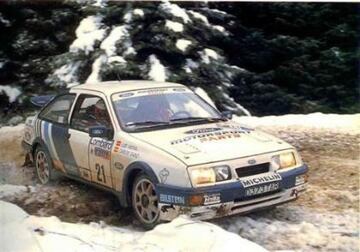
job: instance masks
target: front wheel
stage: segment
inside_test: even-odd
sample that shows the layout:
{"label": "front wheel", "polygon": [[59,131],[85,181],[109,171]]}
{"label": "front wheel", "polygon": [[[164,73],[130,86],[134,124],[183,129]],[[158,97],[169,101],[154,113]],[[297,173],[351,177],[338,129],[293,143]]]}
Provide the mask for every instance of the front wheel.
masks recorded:
{"label": "front wheel", "polygon": [[135,180],[132,191],[132,204],[136,217],[146,229],[150,229],[154,227],[158,222],[160,213],[158,205],[158,199],[155,191],[155,187],[149,176],[143,174],[138,176]]}

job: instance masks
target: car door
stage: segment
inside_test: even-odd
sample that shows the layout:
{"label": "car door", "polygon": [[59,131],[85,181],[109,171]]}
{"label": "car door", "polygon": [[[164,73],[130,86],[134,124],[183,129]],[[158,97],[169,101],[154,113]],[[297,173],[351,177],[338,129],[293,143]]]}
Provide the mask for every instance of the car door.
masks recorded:
{"label": "car door", "polygon": [[109,116],[104,97],[93,94],[80,94],[74,108],[73,114],[71,120],[69,133],[70,135],[69,141],[75,157],[75,165],[79,167],[80,175],[83,179],[103,185],[108,187],[112,187],[112,182],[110,166],[111,158],[111,150],[113,143],[113,139],[106,139],[95,137],[91,138],[89,135],[89,128],[95,126],[105,126],[113,129]]}
{"label": "car door", "polygon": [[74,159],[72,151],[71,151],[68,139],[68,133],[69,129],[68,120],[71,109],[76,96],[76,94],[65,94],[56,97],[41,111],[36,122],[36,133],[37,137],[41,138],[42,142],[45,143],[47,150],[48,150],[53,162],[54,168],[61,171],[65,173],[71,173],[74,172],[65,165],[68,160],[72,160]]}

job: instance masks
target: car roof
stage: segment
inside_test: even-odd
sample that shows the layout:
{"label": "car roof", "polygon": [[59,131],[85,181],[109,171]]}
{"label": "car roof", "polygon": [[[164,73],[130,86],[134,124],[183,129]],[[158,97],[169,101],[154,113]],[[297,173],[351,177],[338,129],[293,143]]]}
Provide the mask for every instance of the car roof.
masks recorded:
{"label": "car roof", "polygon": [[125,80],[121,81],[109,81],[93,83],[88,83],[75,86],[70,89],[73,90],[84,90],[99,91],[108,95],[119,92],[135,90],[152,88],[173,87],[185,87],[184,85],[176,83],[141,80]]}

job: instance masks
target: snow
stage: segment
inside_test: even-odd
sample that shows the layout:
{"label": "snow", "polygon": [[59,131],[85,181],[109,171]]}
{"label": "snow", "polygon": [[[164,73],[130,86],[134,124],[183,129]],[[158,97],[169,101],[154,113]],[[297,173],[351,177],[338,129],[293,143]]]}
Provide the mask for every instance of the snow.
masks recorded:
{"label": "snow", "polygon": [[187,74],[188,73],[192,73],[192,69],[193,69],[197,68],[199,64],[191,59],[189,58],[187,58],[186,61],[186,63],[184,67],[183,67]]}
{"label": "snow", "polygon": [[21,93],[20,89],[15,87],[12,87],[8,85],[3,85],[5,86],[0,85],[0,93],[4,92],[8,97],[10,103],[15,101],[17,98]]}
{"label": "snow", "polygon": [[212,49],[206,48],[201,52],[200,51],[200,55],[202,59],[202,60],[205,64],[209,64],[211,61],[211,59],[218,60],[220,58],[217,52]]}
{"label": "snow", "polygon": [[[34,190],[33,187],[29,187],[21,185],[15,185],[7,184],[1,185],[0,183],[0,198],[6,197],[13,196],[17,194],[25,193],[26,192],[32,191]],[[1,132],[3,132],[2,130]]]}
{"label": "snow", "polygon": [[68,84],[68,87],[70,87],[69,84],[72,83],[77,83],[77,77],[76,73],[77,73],[79,68],[81,64],[81,61],[76,61],[78,62],[72,62],[68,64],[64,65],[58,69],[54,71],[54,75],[58,77],[60,81],[62,81]]}
{"label": "snow", "polygon": [[92,4],[93,6],[103,8],[107,6],[107,0],[94,0],[96,1]]}
{"label": "snow", "polygon": [[106,55],[101,55],[95,60],[92,66],[92,73],[91,73],[86,81],[86,83],[96,83],[101,81],[100,75],[101,65],[107,61],[107,59]]}
{"label": "snow", "polygon": [[[233,98],[228,95],[227,93],[223,92],[222,93],[222,94],[226,101],[227,100],[228,100],[234,103],[237,109],[241,110],[246,116],[251,116],[251,113],[241,105],[235,102]],[[233,110],[233,108],[228,106],[224,106],[231,111]]]}
{"label": "snow", "polygon": [[116,43],[124,40],[129,37],[128,28],[128,26],[126,25],[122,25],[113,28],[110,33],[103,41],[100,46],[100,48],[104,50],[106,53],[108,57],[112,56],[116,54]]}
{"label": "snow", "polygon": [[176,47],[180,50],[184,52],[185,50],[186,52],[187,47],[193,43],[189,40],[183,39],[178,39],[176,43]]}
{"label": "snow", "polygon": [[225,32],[225,28],[222,26],[219,25],[215,25],[211,27],[214,27],[212,28],[219,31],[220,32],[224,33]]}
{"label": "snow", "polygon": [[207,25],[209,25],[209,22],[206,16],[202,15],[201,13],[190,10],[187,12],[189,13],[195,18],[200,20],[206,24]]}
{"label": "snow", "polygon": [[10,21],[4,18],[0,12],[0,23],[4,24],[7,28],[8,27],[10,26]]}
{"label": "snow", "polygon": [[97,15],[93,15],[85,18],[81,21],[76,31],[76,39],[70,46],[70,52],[84,51],[86,55],[87,55],[94,50],[94,46],[96,41],[101,41],[105,37],[106,33],[106,29],[99,29],[102,25],[102,16]]}
{"label": "snow", "polygon": [[183,24],[179,23],[180,22],[175,22],[168,20],[166,20],[165,27],[175,32],[183,32],[184,29]]}
{"label": "snow", "polygon": [[342,115],[338,114],[326,114],[318,112],[317,113],[305,114],[292,114],[277,116],[271,116],[257,117],[253,116],[249,117],[234,117],[234,120],[249,125],[253,127],[263,126],[268,127],[293,127],[299,129],[299,130],[303,129],[311,129],[316,130],[327,129],[331,131],[348,134],[360,134],[360,114],[346,114]]}
{"label": "snow", "polygon": [[185,23],[191,22],[191,20],[185,10],[177,5],[178,4],[173,4],[168,1],[164,1],[160,6],[160,10],[161,8],[164,12],[169,13],[174,16],[182,19],[184,22]]}
{"label": "snow", "polygon": [[141,9],[137,8],[133,10],[133,14],[137,16],[143,17],[144,15],[144,11]]}
{"label": "snow", "polygon": [[156,56],[152,54],[152,55],[149,56],[150,68],[150,70],[148,74],[150,79],[156,81],[165,81],[166,79],[166,69],[157,58]]}
{"label": "snow", "polygon": [[126,23],[130,23],[132,20],[133,16],[133,12],[131,10],[129,11],[124,15],[123,19],[125,22]]}
{"label": "snow", "polygon": [[111,56],[113,57],[109,57],[107,62],[110,63],[117,62],[115,63],[125,64],[127,61],[121,56]]}
{"label": "snow", "polygon": [[216,108],[216,106],[214,102],[212,100],[208,95],[205,90],[199,87],[198,87],[196,88],[195,88],[194,92],[207,102],[212,106],[215,108]]}
{"label": "snow", "polygon": [[215,222],[225,229],[240,235],[263,246],[271,250],[310,251],[314,251],[315,248],[324,251],[351,251],[358,246],[358,226],[360,215],[354,211],[346,211],[341,213],[335,212],[330,212],[326,213],[297,206],[287,206],[280,207],[271,211],[242,217],[232,217]]}
{"label": "snow", "polygon": [[[159,225],[151,231],[144,232],[136,231],[130,228],[120,228],[109,226],[104,223],[76,224],[61,222],[57,217],[43,217],[29,216],[20,208],[10,203],[0,201],[0,234],[1,248],[5,251],[122,251],[227,251],[234,248],[246,251],[266,251],[262,247],[243,238],[235,234],[228,232],[213,224],[203,222],[193,221],[182,215],[169,223]],[[16,237],[16,242],[12,239]]]}

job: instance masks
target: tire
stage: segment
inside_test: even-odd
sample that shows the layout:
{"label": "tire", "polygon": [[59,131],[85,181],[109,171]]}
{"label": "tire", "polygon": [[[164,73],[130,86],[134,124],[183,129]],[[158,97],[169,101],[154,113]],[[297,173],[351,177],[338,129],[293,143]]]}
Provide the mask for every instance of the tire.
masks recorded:
{"label": "tire", "polygon": [[139,174],[136,178],[132,187],[132,205],[135,216],[140,222],[142,226],[146,229],[151,229],[157,225],[159,221],[160,211],[158,204],[158,199],[155,191],[155,187],[149,176],[145,174]]}
{"label": "tire", "polygon": [[55,172],[53,168],[52,161],[52,160],[47,150],[41,146],[37,147],[35,152],[34,159],[35,169],[38,180],[41,184],[47,184],[51,182],[51,180],[54,180],[55,176]]}

